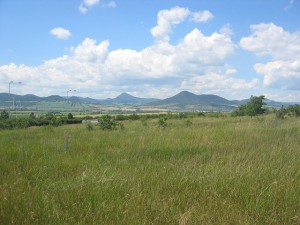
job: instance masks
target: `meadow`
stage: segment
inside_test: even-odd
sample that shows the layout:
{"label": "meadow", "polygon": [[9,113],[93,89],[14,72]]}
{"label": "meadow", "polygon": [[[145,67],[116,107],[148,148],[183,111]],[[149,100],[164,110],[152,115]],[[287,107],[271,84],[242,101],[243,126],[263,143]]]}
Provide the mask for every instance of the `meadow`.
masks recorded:
{"label": "meadow", "polygon": [[91,130],[86,129],[86,124],[67,125],[58,127],[37,127],[19,130],[0,130],[0,224],[168,224],[244,224],[262,224],[295,225],[300,223],[300,120],[295,118],[275,119],[274,115],[235,118],[231,117],[198,117],[187,119],[168,119],[166,128],[158,128],[158,119],[124,121],[124,129],[108,131],[95,127]]}

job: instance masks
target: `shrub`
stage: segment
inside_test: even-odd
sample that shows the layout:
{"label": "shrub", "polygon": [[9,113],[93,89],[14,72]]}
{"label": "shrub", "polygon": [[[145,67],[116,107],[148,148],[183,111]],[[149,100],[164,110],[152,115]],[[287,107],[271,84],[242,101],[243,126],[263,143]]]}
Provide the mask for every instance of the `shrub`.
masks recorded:
{"label": "shrub", "polygon": [[139,120],[140,118],[141,117],[137,114],[135,113],[130,115],[127,117],[131,120]]}
{"label": "shrub", "polygon": [[7,119],[9,119],[9,113],[5,110],[4,110],[1,112],[0,119],[6,120]]}
{"label": "shrub", "polygon": [[182,112],[178,114],[179,119],[187,118],[187,114],[186,114]]}
{"label": "shrub", "polygon": [[300,105],[296,104],[294,105],[290,105],[287,109],[287,110],[289,113],[290,114],[293,116],[298,117],[300,117]]}
{"label": "shrub", "polygon": [[69,113],[67,117],[69,119],[74,119],[74,117],[72,113]]}
{"label": "shrub", "polygon": [[62,125],[63,121],[62,122],[61,118],[57,118],[55,115],[54,118],[53,116],[49,123],[49,125],[55,126],[59,126]]}
{"label": "shrub", "polygon": [[160,117],[158,121],[158,126],[159,128],[163,128],[167,127],[167,118],[165,117]]}
{"label": "shrub", "polygon": [[127,116],[120,114],[116,116],[116,120],[121,121],[129,119],[127,117]]}
{"label": "shrub", "polygon": [[192,124],[193,123],[189,120],[186,120],[184,123],[186,127],[190,127]]}
{"label": "shrub", "polygon": [[198,112],[197,115],[199,117],[205,117],[205,114],[202,112]]}
{"label": "shrub", "polygon": [[283,106],[278,110],[276,112],[276,118],[279,119],[284,119],[284,115],[285,116],[287,112],[286,109],[285,110]]}
{"label": "shrub", "polygon": [[99,122],[99,124],[102,130],[113,130],[117,129],[117,125],[118,126],[122,129],[124,129],[124,125],[121,123],[117,122],[115,118],[109,115],[105,115],[103,116],[98,120]]}
{"label": "shrub", "polygon": [[94,127],[92,123],[88,122],[86,126],[87,130],[91,131],[92,129],[93,131]]}

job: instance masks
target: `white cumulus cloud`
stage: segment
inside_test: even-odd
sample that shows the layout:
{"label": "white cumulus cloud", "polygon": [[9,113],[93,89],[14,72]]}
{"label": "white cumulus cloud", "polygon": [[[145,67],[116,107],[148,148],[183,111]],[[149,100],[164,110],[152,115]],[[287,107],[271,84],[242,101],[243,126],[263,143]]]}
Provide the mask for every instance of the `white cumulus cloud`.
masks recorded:
{"label": "white cumulus cloud", "polygon": [[60,39],[68,39],[72,36],[70,31],[67,29],[61,27],[58,27],[54,28],[50,30],[50,34],[51,34],[57,38]]}
{"label": "white cumulus cloud", "polygon": [[197,22],[207,22],[212,19],[213,19],[214,16],[213,15],[210,11],[206,10],[202,12],[199,12],[191,13],[192,18],[191,19],[192,21]]}
{"label": "white cumulus cloud", "polygon": [[83,3],[87,6],[92,6],[97,4],[101,1],[99,0],[84,0]]}
{"label": "white cumulus cloud", "polygon": [[117,5],[115,1],[113,1],[103,4],[103,7],[110,8],[115,8]]}
{"label": "white cumulus cloud", "polygon": [[240,44],[243,49],[250,51],[256,54],[261,56],[265,55],[269,55],[276,59],[295,59],[299,57],[300,51],[300,32],[291,33],[276,25],[272,23],[267,24],[261,23],[262,24],[251,25],[251,29],[252,33],[249,37],[245,37],[240,40]]}
{"label": "white cumulus cloud", "polygon": [[202,12],[194,12],[196,13],[191,12],[188,8],[178,7],[178,6],[168,10],[160,10],[157,16],[157,25],[150,30],[151,33],[154,38],[159,41],[169,41],[170,38],[169,35],[172,31],[172,26],[176,24],[178,24],[182,22],[191,16],[191,20],[195,22],[206,22],[211,19],[213,18],[213,16],[211,12],[207,10],[206,10]]}
{"label": "white cumulus cloud", "polygon": [[243,49],[254,53],[259,56],[271,56],[271,61],[264,64],[258,63],[253,66],[256,72],[264,76],[264,85],[271,87],[280,87],[285,89],[296,90],[294,89],[300,90],[300,69],[299,65],[300,45],[300,32],[296,32],[292,33],[284,30],[283,28],[271,23],[267,24],[261,23],[262,24],[252,25],[251,28],[252,33],[249,37],[245,37],[240,40],[240,45]]}
{"label": "white cumulus cloud", "polygon": [[157,16],[157,26],[156,26],[151,29],[151,33],[155,38],[160,40],[167,41],[169,40],[169,36],[168,36],[171,31],[171,27],[173,24],[177,24],[183,21],[188,17],[190,13],[189,9],[185,8],[177,7],[175,7],[169,10],[160,10]]}
{"label": "white cumulus cloud", "polygon": [[78,10],[79,8],[79,10],[82,14],[86,14],[88,12],[89,8],[94,7],[92,6],[96,5],[100,3],[100,0],[83,0],[79,6]]}
{"label": "white cumulus cloud", "polygon": [[88,8],[82,4],[80,4],[78,8],[79,10],[82,14],[86,14],[88,10]]}
{"label": "white cumulus cloud", "polygon": [[265,64],[260,64],[258,63],[254,65],[256,72],[261,74],[264,75],[264,83],[266,86],[277,87],[281,87],[285,89],[298,90],[300,90],[300,60],[290,61],[280,61],[276,60],[278,61],[272,61]]}
{"label": "white cumulus cloud", "polygon": [[79,10],[82,14],[86,14],[89,10],[90,9],[96,5],[99,5],[97,4],[101,3],[100,6],[104,8],[115,8],[117,5],[115,1],[110,1],[106,3],[103,3],[99,0],[83,0],[80,4],[78,8]]}

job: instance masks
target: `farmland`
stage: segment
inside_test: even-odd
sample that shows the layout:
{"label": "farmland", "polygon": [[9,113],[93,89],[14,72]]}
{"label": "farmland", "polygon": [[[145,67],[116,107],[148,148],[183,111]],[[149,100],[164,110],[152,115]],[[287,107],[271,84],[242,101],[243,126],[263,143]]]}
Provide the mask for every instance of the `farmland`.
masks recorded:
{"label": "farmland", "polygon": [[0,130],[0,224],[191,224],[300,224],[300,120],[295,118],[277,119],[272,114],[255,117],[198,117],[179,119],[168,119],[165,129],[158,127],[158,119],[123,121],[124,129],[108,131],[95,126],[91,129],[87,129],[86,124],[78,124],[55,127],[48,126],[16,130]]}

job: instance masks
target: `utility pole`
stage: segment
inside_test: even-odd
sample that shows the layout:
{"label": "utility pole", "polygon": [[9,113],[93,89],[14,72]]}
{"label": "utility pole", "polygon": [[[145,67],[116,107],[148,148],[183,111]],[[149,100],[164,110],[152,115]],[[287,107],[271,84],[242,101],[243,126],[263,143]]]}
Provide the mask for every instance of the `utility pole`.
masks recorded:
{"label": "utility pole", "polygon": [[[16,83],[13,81],[11,81],[8,83],[9,87],[9,100],[11,97],[11,86],[10,88],[11,84],[22,84],[22,82],[16,82]],[[13,111],[14,109],[14,97],[12,101]],[[9,103],[8,114],[10,114],[10,105]]]}
{"label": "utility pole", "polygon": [[72,92],[76,92],[76,90],[68,90],[67,93],[67,103],[69,103],[68,98],[68,93],[74,91]]}

